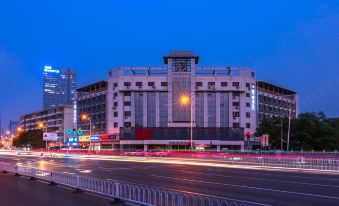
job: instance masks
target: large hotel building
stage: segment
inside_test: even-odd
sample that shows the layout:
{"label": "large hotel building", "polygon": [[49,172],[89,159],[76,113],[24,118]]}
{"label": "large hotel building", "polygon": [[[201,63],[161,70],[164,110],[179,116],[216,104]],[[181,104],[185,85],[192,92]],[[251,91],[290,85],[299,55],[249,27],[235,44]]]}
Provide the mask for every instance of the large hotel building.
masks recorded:
{"label": "large hotel building", "polygon": [[[104,89],[100,92],[105,95],[104,101],[106,110],[105,117],[107,122],[103,128],[112,139],[112,148],[131,149],[176,148],[187,148],[191,146],[218,149],[228,148],[233,149],[244,149],[245,133],[254,133],[257,126],[256,117],[257,102],[256,97],[256,75],[254,71],[247,68],[237,67],[198,67],[199,57],[194,55],[190,52],[173,52],[164,57],[164,67],[121,67],[113,69],[109,72],[109,78],[107,82],[107,89],[105,83],[97,83],[78,89],[78,125],[82,125],[88,132],[89,122],[85,127],[81,119],[82,113],[88,113],[92,120],[98,117],[91,113],[97,107],[93,105],[98,98],[97,89],[104,85]],[[91,112],[83,108],[92,108]],[[92,101],[84,100],[91,97]],[[83,96],[85,91],[88,96]],[[98,124],[94,127],[98,130]],[[96,135],[100,133],[91,133]]]}

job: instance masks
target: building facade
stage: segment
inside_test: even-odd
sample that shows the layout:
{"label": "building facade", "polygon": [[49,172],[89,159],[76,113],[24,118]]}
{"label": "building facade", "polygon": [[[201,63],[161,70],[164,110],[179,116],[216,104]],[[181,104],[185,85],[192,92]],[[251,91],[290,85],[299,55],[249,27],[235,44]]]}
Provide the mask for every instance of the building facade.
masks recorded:
{"label": "building facade", "polygon": [[76,71],[73,69],[64,68],[60,69],[54,69],[50,66],[45,66],[43,74],[43,109],[49,109],[61,105],[75,105],[75,93],[77,82]]}
{"label": "building facade", "polygon": [[[70,137],[66,145],[81,148],[85,147],[86,148],[90,147],[96,150],[105,149],[113,149],[115,145],[119,144],[118,135],[108,134],[107,121],[107,114],[108,108],[107,104],[108,82],[106,81],[100,81],[77,89],[77,129],[81,131],[82,135],[77,135],[78,138],[74,138]],[[81,117],[84,115],[86,116],[86,121]]]}
{"label": "building facade", "polygon": [[295,91],[278,86],[264,81],[257,81],[258,105],[258,113],[257,111],[258,119],[258,125],[265,119],[278,118],[297,118],[298,112],[298,96]]}
{"label": "building facade", "polygon": [[[59,106],[49,109],[44,110],[23,115],[20,118],[20,127],[25,131],[30,130],[41,129],[45,132],[54,133],[58,133],[58,136],[61,141],[64,141],[65,131],[66,129],[75,127],[73,120],[74,112],[73,106],[63,105],[64,106]],[[40,128],[39,125],[41,123],[43,124],[43,128]],[[47,130],[45,129],[47,125]]]}
{"label": "building facade", "polygon": [[85,134],[89,134],[90,124],[89,120],[84,122],[81,118],[82,115],[87,115],[91,121],[92,126],[91,133],[94,135],[107,134],[107,127],[106,125],[107,121],[106,117],[107,105],[107,81],[101,81],[77,89],[77,124],[79,129],[86,131]]}
{"label": "building facade", "polygon": [[20,123],[21,122],[17,121],[10,120],[8,126],[8,130],[10,133],[10,135],[11,137],[16,135],[18,131],[17,130],[19,127]]}
{"label": "building facade", "polygon": [[115,135],[119,138],[120,148],[189,148],[191,144],[195,147],[205,147],[220,149],[224,148],[235,149],[243,149],[246,132],[254,133],[256,128],[256,73],[250,69],[238,67],[198,67],[199,57],[194,55],[190,52],[172,52],[164,58],[165,67],[121,67],[111,70],[109,74],[107,97],[107,133]]}

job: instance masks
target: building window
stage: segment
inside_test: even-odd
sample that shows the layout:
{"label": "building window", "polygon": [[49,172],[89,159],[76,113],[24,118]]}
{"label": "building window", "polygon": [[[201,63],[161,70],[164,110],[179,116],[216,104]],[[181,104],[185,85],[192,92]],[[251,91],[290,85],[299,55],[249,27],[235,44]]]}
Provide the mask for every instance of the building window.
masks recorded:
{"label": "building window", "polygon": [[238,102],[233,102],[233,106],[240,106],[240,103]]}
{"label": "building window", "polygon": [[239,97],[240,95],[240,93],[238,92],[234,92],[232,93],[233,97]]}
{"label": "building window", "polygon": [[221,82],[221,87],[227,87],[228,83],[226,82]]}
{"label": "building window", "polygon": [[250,88],[248,87],[250,87],[250,83],[246,83],[246,87]]}
{"label": "building window", "polygon": [[124,92],[124,96],[131,96],[131,92]]}
{"label": "building window", "polygon": [[233,117],[239,117],[240,115],[240,113],[238,112],[233,112]]}
{"label": "building window", "polygon": [[246,112],[246,117],[249,118],[250,118],[250,112]]}
{"label": "building window", "polygon": [[114,128],[117,128],[118,127],[118,123],[116,122],[114,122]]}
{"label": "building window", "polygon": [[251,77],[255,77],[255,72],[251,72]]}
{"label": "building window", "polygon": [[131,106],[131,102],[124,102],[124,106]]}
{"label": "building window", "polygon": [[250,97],[250,93],[246,93],[246,97]]}
{"label": "building window", "polygon": [[113,86],[114,87],[118,87],[118,83],[114,83]]}
{"label": "building window", "polygon": [[124,114],[125,117],[130,117],[131,116],[131,112],[129,111],[125,111]]}
{"label": "building window", "polygon": [[114,117],[118,117],[118,112],[114,112]]}
{"label": "building window", "polygon": [[235,87],[239,87],[240,85],[240,83],[238,82],[232,82],[232,86]]}
{"label": "building window", "polygon": [[208,82],[208,86],[210,87],[211,86],[215,86],[215,82]]}
{"label": "building window", "polygon": [[114,102],[114,107],[117,107],[118,106],[118,102]]}
{"label": "building window", "polygon": [[142,87],[142,82],[137,82],[134,84],[138,87]]}
{"label": "building window", "polygon": [[203,83],[201,82],[196,82],[196,86],[198,87],[203,86]]}
{"label": "building window", "polygon": [[118,95],[118,93],[116,91],[114,94],[114,97],[117,97]]}
{"label": "building window", "polygon": [[250,103],[248,102],[246,102],[246,107],[250,107]]}
{"label": "building window", "polygon": [[153,86],[151,87],[155,86],[155,82],[148,82],[148,86]]}
{"label": "building window", "polygon": [[124,82],[124,86],[131,86],[131,82]]}
{"label": "building window", "polygon": [[233,123],[233,128],[239,128],[240,126],[240,124],[238,123]]}
{"label": "building window", "polygon": [[163,87],[167,87],[168,83],[166,82],[161,82],[161,86]]}
{"label": "building window", "polygon": [[125,122],[124,125],[125,128],[130,128],[131,127],[131,123],[129,122]]}
{"label": "building window", "polygon": [[246,123],[246,128],[250,128],[250,126],[251,128],[250,123]]}

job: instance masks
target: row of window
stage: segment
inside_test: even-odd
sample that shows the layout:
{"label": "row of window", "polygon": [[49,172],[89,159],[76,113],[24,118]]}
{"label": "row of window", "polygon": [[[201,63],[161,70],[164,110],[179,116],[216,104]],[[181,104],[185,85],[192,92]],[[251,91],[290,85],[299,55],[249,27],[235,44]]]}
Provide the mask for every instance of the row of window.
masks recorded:
{"label": "row of window", "polygon": [[77,103],[79,106],[93,103],[105,101],[106,96],[104,95],[98,95],[100,96],[96,96],[89,98],[87,98],[83,100],[79,100]]}
{"label": "row of window", "polygon": [[93,112],[105,110],[106,105],[104,104],[99,104],[99,105],[84,107],[79,107],[78,109],[78,113],[89,112]]}
{"label": "row of window", "polygon": [[[228,82],[220,82],[220,86],[222,87],[226,87],[228,86]],[[234,87],[238,87],[240,86],[240,82],[232,82],[232,86]],[[144,86],[143,85],[143,82],[135,82],[135,86],[140,87]],[[148,81],[147,86],[153,87],[155,86],[155,82],[149,82]],[[203,82],[196,82],[196,87],[201,87],[203,86]],[[168,86],[168,82],[161,82],[161,86],[163,87],[167,87]],[[124,86],[132,86],[132,83],[130,82],[124,82]],[[211,87],[211,86],[215,86],[215,82],[208,82],[208,86]],[[116,89],[114,88],[118,87],[118,83],[114,83],[113,85],[113,89]],[[250,88],[251,83],[246,83],[246,87],[249,88]]]}
{"label": "row of window", "polygon": [[[240,112],[233,112],[233,117],[240,117]],[[246,117],[249,118],[251,117],[250,112],[246,112]]]}
{"label": "row of window", "polygon": [[272,106],[260,105],[259,106],[259,111],[275,112],[277,113],[288,114],[289,110],[289,109],[284,108],[286,109],[276,108]]}
{"label": "row of window", "polygon": [[258,95],[258,98],[260,102],[265,103],[270,103],[282,106],[289,106],[291,105],[292,107],[296,106],[292,103],[290,103],[286,101],[277,99],[275,98],[270,97],[262,95]]}
{"label": "row of window", "polygon": [[[143,82],[135,82],[135,86],[140,87],[144,86],[143,85]],[[155,86],[155,82],[148,82],[147,85],[151,87]],[[161,82],[161,86],[164,87],[168,86],[168,82]],[[132,85],[131,82],[124,82],[124,86],[130,86]],[[115,89],[118,85],[117,83],[114,83],[114,87]]]}

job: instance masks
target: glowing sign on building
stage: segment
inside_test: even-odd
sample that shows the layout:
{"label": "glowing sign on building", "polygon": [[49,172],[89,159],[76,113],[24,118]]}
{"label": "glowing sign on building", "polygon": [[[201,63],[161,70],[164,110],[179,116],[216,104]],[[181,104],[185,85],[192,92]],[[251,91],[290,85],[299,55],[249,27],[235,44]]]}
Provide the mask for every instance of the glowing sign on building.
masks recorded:
{"label": "glowing sign on building", "polygon": [[256,110],[256,96],[255,85],[252,84],[251,87],[251,108],[252,110]]}
{"label": "glowing sign on building", "polygon": [[57,73],[61,72],[58,70],[52,69],[52,67],[50,66],[44,66],[44,72]]}
{"label": "glowing sign on building", "polygon": [[88,135],[84,136],[79,136],[79,142],[89,142],[90,140],[90,136],[86,136]]}

